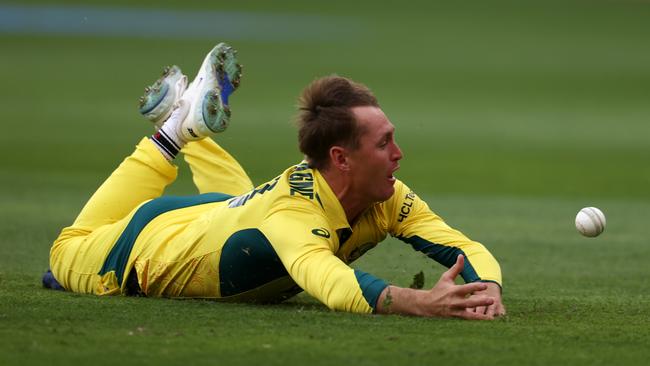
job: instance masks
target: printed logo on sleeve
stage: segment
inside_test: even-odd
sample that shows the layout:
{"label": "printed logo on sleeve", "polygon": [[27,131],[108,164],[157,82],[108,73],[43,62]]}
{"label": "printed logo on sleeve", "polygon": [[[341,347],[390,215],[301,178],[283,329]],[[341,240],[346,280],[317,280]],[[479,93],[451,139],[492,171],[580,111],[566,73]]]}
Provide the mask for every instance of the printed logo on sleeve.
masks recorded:
{"label": "printed logo on sleeve", "polygon": [[293,196],[297,194],[307,197],[310,199],[314,199],[314,192],[313,190],[314,178],[311,170],[306,163],[302,163],[296,166],[295,170],[289,177],[290,194]]}
{"label": "printed logo on sleeve", "polygon": [[411,209],[413,205],[415,197],[415,192],[411,191],[405,195],[404,200],[400,209],[400,210],[397,222],[402,222],[407,218],[411,211]]}
{"label": "printed logo on sleeve", "polygon": [[311,231],[314,235],[320,236],[326,238],[330,238],[330,233],[327,229],[321,228],[316,228]]}

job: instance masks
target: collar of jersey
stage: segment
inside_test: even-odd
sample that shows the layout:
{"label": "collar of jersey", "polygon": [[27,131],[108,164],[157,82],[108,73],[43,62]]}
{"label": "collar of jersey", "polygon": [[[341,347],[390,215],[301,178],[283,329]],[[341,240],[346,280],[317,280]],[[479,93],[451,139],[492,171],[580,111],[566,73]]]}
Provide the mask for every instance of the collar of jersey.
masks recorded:
{"label": "collar of jersey", "polygon": [[326,216],[332,229],[337,230],[346,228],[352,230],[343,208],[340,202],[325,179],[318,170],[314,169],[313,168],[315,184],[315,190],[319,197]]}

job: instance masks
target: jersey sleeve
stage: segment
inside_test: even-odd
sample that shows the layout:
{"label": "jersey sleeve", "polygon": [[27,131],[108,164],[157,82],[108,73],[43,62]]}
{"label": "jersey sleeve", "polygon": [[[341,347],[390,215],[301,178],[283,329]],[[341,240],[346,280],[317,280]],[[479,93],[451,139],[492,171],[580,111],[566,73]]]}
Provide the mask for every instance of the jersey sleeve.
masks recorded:
{"label": "jersey sleeve", "polygon": [[479,281],[494,282],[501,286],[502,282],[501,272],[499,264],[489,251],[481,243],[471,240],[459,231],[448,226],[439,216],[432,212],[426,202],[421,199],[401,181],[397,181],[395,185],[395,193],[391,199],[384,203],[385,216],[388,232],[395,237],[409,244],[416,250],[421,252],[445,266],[449,267],[454,264],[458,255],[462,254],[466,257],[464,269],[461,274],[466,283]]}
{"label": "jersey sleeve", "polygon": [[327,225],[327,221],[323,217],[310,212],[303,212],[293,209],[276,213],[265,220],[262,230],[273,246],[283,264],[292,278],[301,288],[333,310],[362,313],[369,313],[374,312],[379,294],[389,285],[384,281],[370,274],[349,267],[335,255],[337,243],[335,235]]}

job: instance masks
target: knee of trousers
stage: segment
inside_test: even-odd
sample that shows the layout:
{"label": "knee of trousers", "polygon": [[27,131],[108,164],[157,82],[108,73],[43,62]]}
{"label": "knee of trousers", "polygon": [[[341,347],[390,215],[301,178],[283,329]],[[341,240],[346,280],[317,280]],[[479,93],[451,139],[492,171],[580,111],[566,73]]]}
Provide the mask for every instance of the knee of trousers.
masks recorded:
{"label": "knee of trousers", "polygon": [[99,272],[105,260],[107,251],[111,248],[113,243],[109,241],[98,240],[92,232],[81,228],[64,228],[60,236],[54,242],[50,251],[50,268],[55,278],[66,290],[81,293],[105,293],[100,285],[102,278]]}

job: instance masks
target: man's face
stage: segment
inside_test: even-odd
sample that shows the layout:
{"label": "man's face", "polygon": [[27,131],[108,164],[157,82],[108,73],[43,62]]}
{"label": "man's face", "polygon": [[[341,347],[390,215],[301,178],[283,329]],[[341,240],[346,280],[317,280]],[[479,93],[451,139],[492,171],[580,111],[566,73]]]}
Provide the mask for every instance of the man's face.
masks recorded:
{"label": "man's face", "polygon": [[390,198],[394,192],[395,178],[393,174],[399,167],[399,161],[402,157],[402,153],[394,139],[394,127],[380,108],[369,106],[351,108],[362,131],[358,149],[349,152],[350,174],[356,194],[370,202],[382,202]]}

